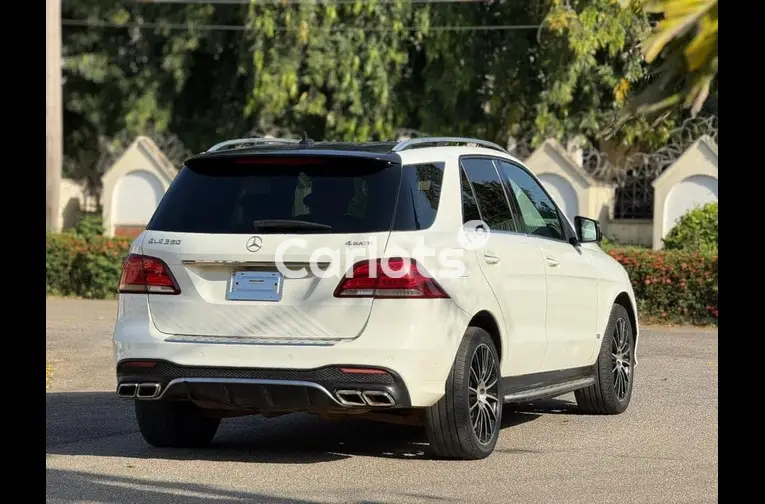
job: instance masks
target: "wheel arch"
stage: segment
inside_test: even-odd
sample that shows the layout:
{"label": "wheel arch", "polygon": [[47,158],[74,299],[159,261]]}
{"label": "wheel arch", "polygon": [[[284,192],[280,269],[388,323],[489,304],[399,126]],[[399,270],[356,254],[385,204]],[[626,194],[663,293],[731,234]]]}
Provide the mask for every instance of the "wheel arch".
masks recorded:
{"label": "wheel arch", "polygon": [[495,316],[489,310],[480,310],[472,317],[468,324],[468,327],[478,327],[488,332],[495,346],[500,359],[500,367],[504,360],[504,346],[502,341],[503,337],[499,322]]}
{"label": "wheel arch", "polygon": [[[639,332],[637,314],[637,309],[632,297],[625,291],[623,291],[616,295],[612,305],[621,305],[626,309],[633,331],[635,353],[637,350]],[[637,358],[635,363],[637,364]]]}

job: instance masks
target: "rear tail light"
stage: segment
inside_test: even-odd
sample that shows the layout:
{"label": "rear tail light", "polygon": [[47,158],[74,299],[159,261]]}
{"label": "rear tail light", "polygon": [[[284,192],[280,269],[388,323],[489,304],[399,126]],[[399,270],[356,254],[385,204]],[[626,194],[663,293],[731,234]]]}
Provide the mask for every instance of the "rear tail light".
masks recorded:
{"label": "rear tail light", "polygon": [[119,293],[175,294],[180,294],[180,289],[166,263],[160,259],[152,257],[134,254],[129,254],[124,264],[119,287]]}
{"label": "rear tail light", "polygon": [[135,361],[124,361],[119,364],[119,367],[124,368],[128,367],[131,368],[154,368],[156,365],[156,361],[137,360]]}
{"label": "rear tail light", "polygon": [[380,375],[389,374],[385,370],[374,368],[339,368],[343,373],[350,374],[376,374]]}
{"label": "rear tail light", "polygon": [[450,298],[437,281],[429,276],[422,266],[412,259],[393,258],[391,259],[379,259],[375,261],[362,261],[354,265],[350,276],[344,277],[334,292],[335,297],[393,298],[420,299]]}

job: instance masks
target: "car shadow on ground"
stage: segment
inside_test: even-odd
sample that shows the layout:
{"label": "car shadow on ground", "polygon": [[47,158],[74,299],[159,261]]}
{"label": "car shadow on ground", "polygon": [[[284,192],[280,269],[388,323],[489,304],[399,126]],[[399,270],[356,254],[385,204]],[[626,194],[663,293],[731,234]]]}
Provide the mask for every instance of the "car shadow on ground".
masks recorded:
{"label": "car shadow on ground", "polygon": [[[152,447],[143,441],[135,421],[132,402],[119,399],[111,392],[51,393],[46,393],[46,450],[47,454],[108,456],[147,459],[241,461],[276,463],[312,463],[339,460],[359,455],[392,458],[430,458],[427,440],[421,427],[388,424],[359,419],[323,420],[312,415],[296,414],[270,419],[256,416],[224,419],[217,435],[209,447],[202,449],[165,449]],[[570,401],[548,400],[526,404],[506,406],[503,412],[503,430],[534,420],[545,413],[562,414],[577,414],[575,406]],[[507,453],[516,450],[502,450]]]}
{"label": "car shadow on ground", "polygon": [[[46,497],[49,502],[80,502],[166,504],[174,502],[182,502],[186,504],[222,504],[245,503],[272,504],[313,504],[317,501],[298,499],[291,497],[280,497],[253,492],[232,490],[195,483],[159,481],[139,477],[119,476],[55,469],[48,469],[46,477]],[[377,504],[399,502],[405,499],[415,498],[428,502],[454,502],[456,499],[411,493],[399,494],[389,492],[385,501],[355,499],[349,495],[337,495],[338,499],[351,504]]]}

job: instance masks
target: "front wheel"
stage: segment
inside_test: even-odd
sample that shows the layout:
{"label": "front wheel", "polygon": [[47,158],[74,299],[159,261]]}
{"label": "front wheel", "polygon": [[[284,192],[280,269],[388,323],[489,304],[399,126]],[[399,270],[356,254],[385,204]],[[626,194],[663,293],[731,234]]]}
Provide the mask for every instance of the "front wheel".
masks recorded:
{"label": "front wheel", "polygon": [[499,359],[496,348],[488,332],[478,327],[469,327],[464,336],[446,383],[446,393],[437,403],[426,410],[425,427],[432,452],[437,456],[447,458],[473,460],[485,458],[493,452],[498,438],[502,420],[502,400],[500,388]]}
{"label": "front wheel", "polygon": [[592,414],[619,414],[625,411],[629,405],[633,388],[635,355],[634,348],[634,332],[629,315],[625,307],[620,305],[614,305],[603,339],[596,364],[596,382],[590,387],[576,391],[575,396],[579,408],[585,412]]}

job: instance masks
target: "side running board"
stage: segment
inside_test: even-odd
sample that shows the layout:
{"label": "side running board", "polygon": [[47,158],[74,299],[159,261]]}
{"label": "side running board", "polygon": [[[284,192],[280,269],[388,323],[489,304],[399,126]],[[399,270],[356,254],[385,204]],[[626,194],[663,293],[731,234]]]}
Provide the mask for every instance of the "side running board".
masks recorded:
{"label": "side running board", "polygon": [[583,388],[593,385],[595,382],[595,377],[585,377],[554,384],[540,386],[519,391],[515,391],[504,395],[503,398],[505,403],[513,403],[555,397]]}

